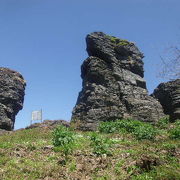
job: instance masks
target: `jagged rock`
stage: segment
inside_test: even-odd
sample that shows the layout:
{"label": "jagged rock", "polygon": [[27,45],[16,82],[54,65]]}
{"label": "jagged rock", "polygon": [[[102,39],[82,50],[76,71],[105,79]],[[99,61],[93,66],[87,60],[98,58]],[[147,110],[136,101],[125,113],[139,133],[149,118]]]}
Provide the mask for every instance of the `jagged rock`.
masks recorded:
{"label": "jagged rock", "polygon": [[27,127],[26,128],[26,129],[39,128],[47,128],[52,129],[60,125],[62,125],[66,127],[70,127],[70,123],[68,121],[62,120],[45,120],[41,123],[35,123]]}
{"label": "jagged rock", "polygon": [[15,117],[19,111],[20,110],[22,109],[23,105],[25,90],[26,83],[21,74],[15,71],[11,70],[7,68],[0,68],[0,129],[9,130],[13,130],[15,121]]}
{"label": "jagged rock", "polygon": [[146,88],[146,83],[144,79],[143,60],[142,62],[143,55],[133,43],[110,36],[107,35],[101,32],[97,32],[90,34],[86,37],[87,47],[87,51],[90,57],[85,60],[81,67],[81,76],[83,80],[82,86],[83,86],[82,90],[79,94],[76,105],[73,110],[72,117],[72,122],[77,123],[79,128],[83,130],[95,130],[100,121],[105,121],[114,120],[122,118],[131,118],[149,122],[155,122],[164,115],[160,103],[152,97],[149,96]]}
{"label": "jagged rock", "polygon": [[173,121],[177,119],[180,119],[180,79],[177,79],[177,80],[166,82],[168,83],[163,83],[159,84],[157,88],[154,91],[152,95],[153,96],[158,99],[162,106],[165,114],[170,115],[170,120]]}

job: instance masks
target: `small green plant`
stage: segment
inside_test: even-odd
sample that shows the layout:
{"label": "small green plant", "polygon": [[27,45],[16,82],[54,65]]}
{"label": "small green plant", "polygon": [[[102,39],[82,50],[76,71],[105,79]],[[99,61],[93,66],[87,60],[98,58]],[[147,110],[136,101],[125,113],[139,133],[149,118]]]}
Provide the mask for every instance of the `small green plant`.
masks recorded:
{"label": "small green plant", "polygon": [[113,36],[111,36],[107,35],[106,37],[110,39],[112,43],[113,43],[119,46],[125,46],[131,44],[132,44],[132,43],[126,40],[120,39]]}
{"label": "small green plant", "polygon": [[120,40],[120,42],[116,44],[119,46],[126,46],[130,44],[131,43],[126,40]]}
{"label": "small green plant", "polygon": [[72,172],[76,170],[76,163],[77,162],[73,161],[69,164],[69,171]]}
{"label": "small green plant", "polygon": [[63,126],[60,126],[56,128],[53,132],[53,144],[55,147],[55,151],[64,151],[62,152],[66,155],[72,152],[73,145],[74,141],[74,133],[67,128]]}
{"label": "small green plant", "polygon": [[174,122],[175,126],[180,126],[180,119],[177,119],[175,123]]}
{"label": "small green plant", "polygon": [[121,132],[121,133],[125,131],[129,133],[132,133],[136,138],[140,140],[141,139],[154,139],[157,133],[157,132],[153,126],[147,123],[141,122],[141,121],[126,119],[128,120],[119,120],[112,122],[102,122],[99,126],[99,131],[105,133],[110,133]]}
{"label": "small green plant", "polygon": [[172,139],[180,139],[180,126],[176,126],[176,127],[169,130],[169,137]]}
{"label": "small green plant", "polygon": [[125,161],[123,160],[119,160],[121,161],[117,162],[114,168],[116,174],[118,174],[118,175],[122,173],[122,169],[121,168],[123,165]]}
{"label": "small green plant", "polygon": [[157,131],[150,125],[146,125],[142,126],[138,126],[140,127],[134,129],[133,134],[134,136],[135,134],[136,139],[140,140],[143,139],[147,139],[151,140],[154,139],[157,133]]}
{"label": "small green plant", "polygon": [[161,129],[163,129],[167,128],[167,127],[169,123],[169,116],[167,116],[165,117],[160,119],[156,124],[157,127]]}
{"label": "small green plant", "polygon": [[142,173],[142,174],[135,176],[132,177],[132,180],[154,180],[154,178],[147,173]]}
{"label": "small green plant", "polygon": [[111,121],[109,122],[104,122],[100,123],[99,127],[99,131],[105,133],[113,133],[117,132],[117,127],[114,125],[116,125],[115,122]]}
{"label": "small green plant", "polygon": [[90,137],[91,142],[90,146],[91,145],[92,148],[93,146],[93,153],[97,155],[101,155],[105,154],[107,155],[111,155],[111,153],[109,149],[110,148],[110,144],[111,144],[110,140],[106,138],[102,138],[100,135],[95,132],[93,132]]}
{"label": "small green plant", "polygon": [[119,42],[120,39],[117,38],[113,36],[106,35],[107,38],[111,40],[111,42],[117,44],[115,43]]}

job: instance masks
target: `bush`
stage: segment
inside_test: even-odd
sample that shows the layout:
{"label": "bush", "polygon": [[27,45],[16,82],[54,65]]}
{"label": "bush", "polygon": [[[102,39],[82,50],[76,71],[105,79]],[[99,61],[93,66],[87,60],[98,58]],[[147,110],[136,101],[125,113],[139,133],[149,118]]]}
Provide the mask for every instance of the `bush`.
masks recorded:
{"label": "bush", "polygon": [[67,128],[63,126],[60,126],[56,128],[53,132],[53,145],[58,148],[55,148],[55,150],[62,151],[66,156],[67,154],[72,152],[72,146],[74,142],[74,133]]}
{"label": "bush", "polygon": [[99,127],[99,131],[105,133],[112,133],[117,132],[117,130],[116,123],[112,121],[108,122],[104,122],[100,123]]}
{"label": "bush", "polygon": [[109,149],[110,147],[110,143],[109,139],[105,138],[103,138],[98,134],[95,132],[93,132],[90,137],[91,143],[91,147],[93,147],[93,153],[97,155],[103,155],[101,154],[111,155],[111,153]]}
{"label": "bush", "polygon": [[108,133],[123,132],[125,130],[127,132],[131,133],[138,139],[154,139],[157,133],[157,132],[154,127],[150,124],[146,123],[140,121],[127,119],[128,120],[119,120],[112,122],[102,122],[99,126],[99,131],[104,133]]}
{"label": "bush", "polygon": [[169,116],[162,118],[157,122],[156,126],[161,129],[163,129],[167,128],[167,127],[169,123]]}
{"label": "bush", "polygon": [[157,133],[157,132],[153,127],[148,125],[143,125],[145,126],[139,126],[139,127],[134,129],[133,135],[135,135],[137,139],[141,140],[142,139],[147,139],[151,140],[154,139]]}
{"label": "bush", "polygon": [[180,139],[180,126],[178,126],[174,128],[169,130],[169,137],[172,139]]}

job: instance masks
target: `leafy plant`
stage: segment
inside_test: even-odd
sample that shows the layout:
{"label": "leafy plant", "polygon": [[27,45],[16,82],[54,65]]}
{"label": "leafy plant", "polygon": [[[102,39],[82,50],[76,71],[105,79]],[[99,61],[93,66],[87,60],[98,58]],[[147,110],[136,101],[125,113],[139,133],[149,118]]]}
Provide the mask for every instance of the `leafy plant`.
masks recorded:
{"label": "leafy plant", "polygon": [[163,129],[167,128],[167,127],[169,123],[169,116],[165,116],[167,117],[162,118],[157,122],[156,126],[161,129]]}
{"label": "leafy plant", "polygon": [[126,119],[128,120],[119,120],[112,122],[102,122],[99,127],[99,131],[105,133],[111,133],[120,132],[124,132],[124,129],[127,132],[132,133],[136,138],[140,140],[141,139],[154,139],[157,133],[157,132],[153,126],[147,123],[141,122],[141,121]]}
{"label": "leafy plant", "polygon": [[113,43],[119,46],[125,46],[131,44],[132,44],[132,43],[126,40],[117,38],[113,36],[106,35],[106,37],[110,39],[112,43]]}
{"label": "leafy plant", "polygon": [[103,138],[98,134],[95,132],[93,132],[90,137],[91,142],[90,146],[91,145],[92,148],[93,146],[93,153],[97,155],[103,155],[101,154],[111,155],[111,153],[109,149],[110,148],[110,144],[111,144],[109,139],[105,138]]}
{"label": "leafy plant", "polygon": [[119,46],[126,46],[130,44],[131,43],[126,40],[120,40],[120,42],[116,44]]}
{"label": "leafy plant", "polygon": [[169,130],[169,134],[171,135],[169,135],[171,139],[180,139],[180,126],[178,126],[174,128]]}
{"label": "leafy plant", "polygon": [[112,133],[117,132],[117,130],[116,123],[112,121],[108,122],[104,122],[100,123],[99,127],[99,131],[105,133]]}
{"label": "leafy plant", "polygon": [[58,148],[55,148],[55,151],[64,151],[62,152],[66,155],[72,152],[73,145],[74,141],[74,133],[67,128],[63,126],[60,126],[56,128],[53,132],[53,145]]}
{"label": "leafy plant", "polygon": [[152,126],[148,125],[143,125],[145,126],[139,126],[139,127],[134,129],[133,134],[134,135],[135,135],[137,139],[141,140],[142,139],[150,139],[148,140],[154,139],[157,133],[157,132]]}

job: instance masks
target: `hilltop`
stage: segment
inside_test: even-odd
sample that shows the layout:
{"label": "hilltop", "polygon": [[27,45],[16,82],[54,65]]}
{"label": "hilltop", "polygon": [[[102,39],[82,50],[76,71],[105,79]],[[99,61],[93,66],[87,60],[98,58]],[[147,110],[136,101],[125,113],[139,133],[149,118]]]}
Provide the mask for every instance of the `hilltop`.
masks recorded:
{"label": "hilltop", "polygon": [[180,180],[180,167],[179,163],[180,159],[180,143],[179,139],[180,125],[179,120],[175,123],[168,123],[167,119],[163,119],[155,126],[137,121],[123,120],[115,122],[105,122],[100,125],[99,131],[93,132],[85,132],[73,130],[73,128],[68,128],[64,126],[60,126],[54,129],[40,126],[36,128],[19,130],[0,136],[0,179],[5,180],[27,179],[50,180],[58,180],[62,179],[73,180],[117,180],[121,179],[124,180],[128,179],[137,180]]}

